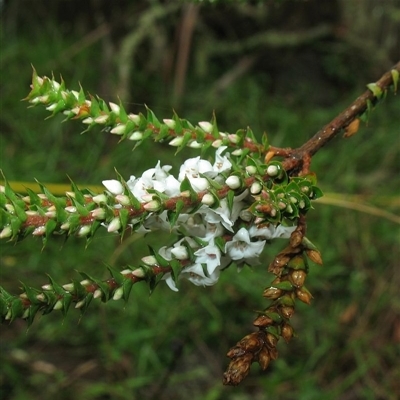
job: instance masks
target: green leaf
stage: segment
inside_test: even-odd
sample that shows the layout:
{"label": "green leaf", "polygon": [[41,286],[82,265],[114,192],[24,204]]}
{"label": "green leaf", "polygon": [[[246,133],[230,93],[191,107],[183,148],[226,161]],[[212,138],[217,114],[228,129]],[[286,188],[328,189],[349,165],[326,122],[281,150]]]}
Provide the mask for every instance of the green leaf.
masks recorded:
{"label": "green leaf", "polygon": [[394,69],[391,70],[392,81],[393,79],[394,93],[398,92],[397,91],[397,90],[399,79],[399,71]]}
{"label": "green leaf", "polygon": [[172,277],[176,285],[178,282],[178,278],[182,270],[182,267],[179,261],[175,259],[174,259],[170,261],[170,266],[172,270]]}
{"label": "green leaf", "polygon": [[382,88],[380,87],[375,83],[369,83],[371,84],[367,84],[367,87],[379,101],[380,97],[381,99],[382,93]]}

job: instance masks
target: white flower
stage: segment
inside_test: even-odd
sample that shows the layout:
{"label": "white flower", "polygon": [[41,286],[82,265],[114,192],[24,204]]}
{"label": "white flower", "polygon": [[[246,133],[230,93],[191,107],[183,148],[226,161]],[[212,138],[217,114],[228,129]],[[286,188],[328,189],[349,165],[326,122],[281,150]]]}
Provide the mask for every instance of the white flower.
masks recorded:
{"label": "white flower", "polygon": [[157,167],[146,170],[141,177],[136,179],[134,176],[131,176],[127,183],[134,196],[143,201],[144,196],[148,196],[148,189],[154,189],[171,197],[178,196],[180,192],[180,183],[171,175],[167,172],[173,167],[167,165],[167,166],[160,167],[160,162],[159,160],[156,166]]}
{"label": "white flower", "polygon": [[[213,273],[208,276],[205,275],[201,264],[194,264],[194,265],[184,268],[180,274],[178,279],[187,279],[191,282],[197,286],[212,286],[217,282],[219,278],[220,270],[216,269]],[[178,291],[176,284],[172,277],[172,273],[168,273],[163,276],[163,280],[165,280],[170,289],[174,291]]]}
{"label": "white flower", "polygon": [[194,253],[196,257],[196,264],[207,264],[207,271],[209,275],[212,275],[216,269],[220,266],[221,262],[221,253],[218,247],[214,243],[214,239],[212,238],[207,246],[201,248]]}
{"label": "white flower", "polygon": [[109,192],[115,195],[122,194],[124,191],[123,185],[117,180],[105,180],[101,182],[103,183],[103,184]]}
{"label": "white flower", "polygon": [[247,229],[241,228],[236,234],[231,241],[226,243],[225,248],[225,252],[229,255],[232,260],[236,260],[258,258],[262,251],[266,242],[265,241],[251,242],[249,233]]}
{"label": "white flower", "polygon": [[197,192],[204,190],[208,187],[208,181],[204,178],[200,177],[200,174],[203,174],[214,171],[210,162],[199,157],[189,159],[185,161],[183,165],[181,166],[178,178],[179,181],[182,182],[186,176],[189,180],[193,187]]}
{"label": "white flower", "polygon": [[291,234],[296,228],[296,226],[287,227],[282,225],[276,225],[268,224],[270,225],[259,227],[254,225],[249,229],[249,233],[250,237],[260,237],[269,240],[277,238],[290,238]]}
{"label": "white flower", "polygon": [[203,205],[201,209],[205,212],[205,217],[204,217],[207,222],[216,224],[221,223],[229,231],[233,232],[232,226],[234,224],[243,208],[245,207],[245,203],[241,201],[247,196],[248,192],[246,189],[241,195],[234,197],[234,202],[232,212],[230,212],[226,198],[220,201],[220,207],[213,209],[206,208]]}
{"label": "white flower", "polygon": [[221,156],[222,152],[226,150],[228,146],[222,146],[217,149],[216,154],[215,162],[213,166],[213,171],[219,173],[227,171],[231,169],[232,165],[231,163],[226,156]]}

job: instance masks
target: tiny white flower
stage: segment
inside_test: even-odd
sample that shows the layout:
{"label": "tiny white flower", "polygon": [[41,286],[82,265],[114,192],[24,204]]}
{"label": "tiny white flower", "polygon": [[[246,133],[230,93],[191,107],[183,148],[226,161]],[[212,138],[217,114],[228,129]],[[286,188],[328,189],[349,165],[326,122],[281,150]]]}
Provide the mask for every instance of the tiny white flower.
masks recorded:
{"label": "tiny white flower", "polygon": [[296,226],[287,227],[280,224],[276,226],[272,224],[264,225],[265,226],[259,227],[254,225],[250,227],[249,232],[250,237],[260,237],[269,240],[277,238],[290,238],[291,234],[296,228]]}
{"label": "tiny white flower", "polygon": [[222,156],[222,152],[224,152],[227,148],[227,146],[222,146],[217,149],[215,158],[215,162],[213,166],[213,170],[218,173],[225,172],[231,169],[232,165],[227,156]]}
{"label": "tiny white flower", "polygon": [[103,180],[102,183],[106,188],[108,191],[114,195],[122,194],[124,192],[124,188],[122,184],[117,180],[113,179],[111,180]]}
{"label": "tiny white flower", "polygon": [[218,247],[214,245],[214,239],[211,239],[208,245],[196,251],[194,254],[196,257],[196,264],[207,264],[207,271],[209,275],[213,274],[216,269],[220,266],[221,262],[221,253]]}
{"label": "tiny white flower", "polygon": [[232,239],[232,240],[226,243],[225,248],[225,252],[230,256],[232,260],[250,259],[259,257],[263,249],[266,242],[264,241],[251,242],[249,233],[247,229],[241,228]]}
{"label": "tiny white flower", "polygon": [[232,155],[237,156],[238,156],[242,155],[243,151],[243,149],[239,148],[241,149],[237,149],[232,152]]}

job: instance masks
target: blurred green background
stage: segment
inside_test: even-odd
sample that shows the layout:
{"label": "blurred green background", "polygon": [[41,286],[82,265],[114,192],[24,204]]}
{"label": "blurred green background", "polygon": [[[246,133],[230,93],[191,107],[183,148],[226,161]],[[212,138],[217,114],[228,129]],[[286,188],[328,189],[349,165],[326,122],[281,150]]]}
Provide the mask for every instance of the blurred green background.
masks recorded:
{"label": "blurred green background", "polygon": [[[110,101],[122,100],[129,111],[137,113],[147,104],[159,118],[170,118],[173,110],[193,123],[209,119],[215,109],[220,130],[232,132],[249,125],[259,136],[266,130],[273,145],[297,147],[340,112],[400,58],[400,4],[399,0],[251,1],[184,2],[151,0],[113,1],[8,0],[0,2],[1,23],[0,74],[0,134],[1,168],[8,180],[68,183],[67,173],[77,184],[97,184],[115,177],[114,167],[127,179],[155,165],[158,159],[177,168],[184,159],[198,154],[190,150],[175,157],[173,149],[148,143],[133,153],[128,142],[117,145],[118,139],[96,130],[81,136],[82,126],[78,121],[61,124],[62,117],[45,120],[49,113],[39,108],[27,110],[27,103],[19,101],[28,94],[33,64],[40,75],[63,75],[69,89],[78,89],[80,81],[85,89]],[[0,398],[5,400],[48,399],[118,400],[133,399],[251,400],[272,399],[396,399],[400,389],[400,230],[396,221],[348,208],[317,204],[309,216],[308,237],[320,247],[325,266],[312,266],[307,285],[315,297],[312,306],[299,305],[292,321],[299,336],[289,344],[279,344],[280,356],[264,373],[254,364],[248,378],[238,388],[222,387],[222,374],[227,364],[226,351],[252,329],[253,311],[267,305],[261,294],[272,278],[264,267],[284,243],[277,243],[266,249],[262,265],[252,270],[227,270],[215,287],[201,289],[183,281],[177,294],[161,284],[150,298],[145,284],[134,286],[129,302],[92,303],[84,317],[72,309],[64,320],[58,312],[40,318],[28,329],[23,320],[1,325]],[[399,216],[400,152],[400,96],[389,95],[355,137],[336,139],[314,157],[312,165],[323,191],[357,196],[358,204],[368,204]],[[34,287],[47,283],[46,272],[63,284],[78,276],[79,269],[97,277],[107,277],[105,262],[120,268],[146,254],[146,242],[160,247],[169,237],[126,238],[122,241],[100,232],[87,249],[82,239],[54,239],[42,250],[41,240],[30,238],[15,245],[1,242],[1,283],[10,293],[20,293],[20,280]]]}

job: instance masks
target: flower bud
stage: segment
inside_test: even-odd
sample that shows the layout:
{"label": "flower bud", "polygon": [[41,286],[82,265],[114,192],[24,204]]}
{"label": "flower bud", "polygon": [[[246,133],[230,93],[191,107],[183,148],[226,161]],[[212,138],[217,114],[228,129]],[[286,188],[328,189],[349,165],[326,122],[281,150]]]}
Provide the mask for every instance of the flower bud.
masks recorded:
{"label": "flower bud", "polygon": [[91,228],[90,225],[86,225],[81,227],[80,228],[77,233],[78,238],[79,237],[82,237],[87,236],[90,232]]}
{"label": "flower bud", "polygon": [[113,296],[113,300],[119,300],[123,297],[124,291],[122,286],[118,288],[117,288],[114,293]]}
{"label": "flower bud", "polygon": [[251,165],[245,167],[246,171],[249,175],[253,175],[257,173],[257,168],[255,166]]}
{"label": "flower bud", "polygon": [[241,186],[241,182],[238,176],[234,175],[232,175],[228,177],[225,182],[227,186],[231,188],[232,189],[236,189],[240,187]]}
{"label": "flower bud", "polygon": [[279,167],[275,165],[271,165],[267,167],[267,174],[271,177],[276,177],[279,173]]}
{"label": "flower bud", "polygon": [[198,124],[205,132],[210,133],[211,133],[213,129],[213,125],[210,122],[204,121],[200,122]]}
{"label": "flower bud", "polygon": [[147,211],[151,212],[158,211],[160,208],[160,203],[158,201],[154,200],[152,200],[144,205],[143,208]]}
{"label": "flower bud", "polygon": [[128,196],[121,194],[115,196],[116,201],[120,204],[126,206],[130,205],[130,200]]}
{"label": "flower bud", "polygon": [[206,205],[209,206],[213,205],[215,201],[214,197],[211,194],[207,193],[202,198],[201,202]]}
{"label": "flower bud", "polygon": [[69,291],[67,292],[71,292],[74,291],[75,287],[76,286],[72,283],[68,283],[70,284],[66,284],[62,286],[64,290]]}
{"label": "flower bud", "polygon": [[153,256],[146,256],[141,259],[141,260],[143,263],[149,266],[152,266],[157,265],[157,261],[155,257]]}
{"label": "flower bud", "polygon": [[53,308],[53,310],[61,310],[63,308],[63,304],[61,300],[58,300],[55,304]]}
{"label": "flower bud", "polygon": [[106,213],[104,209],[102,208],[95,208],[91,213],[94,218],[98,220],[104,220]]}
{"label": "flower bud", "polygon": [[82,120],[83,125],[84,124],[88,124],[89,125],[93,123],[94,121],[95,120],[91,117],[88,117]]}
{"label": "flower bud", "polygon": [[10,226],[8,225],[9,226],[5,226],[0,233],[0,239],[2,239],[7,238],[12,236],[12,230]]}
{"label": "flower bud", "polygon": [[77,302],[75,306],[76,309],[82,308],[85,304],[85,300],[80,300],[82,301]]}
{"label": "flower bud", "polygon": [[136,114],[130,113],[128,116],[129,119],[137,125],[139,125],[140,121],[140,116]]}
{"label": "flower bud", "polygon": [[120,113],[120,106],[112,102],[109,102],[109,106],[110,106],[112,112],[118,116]]}
{"label": "flower bud", "polygon": [[198,142],[194,140],[189,143],[188,147],[196,149],[202,148],[203,146],[203,144]]}
{"label": "flower bud", "polygon": [[251,194],[255,195],[260,193],[262,189],[262,185],[258,182],[257,181],[255,182],[251,185],[250,190]]}
{"label": "flower bud", "polygon": [[126,128],[126,124],[119,124],[111,130],[111,134],[122,135],[125,133]]}
{"label": "flower bud", "polygon": [[139,131],[137,131],[133,132],[129,137],[129,140],[134,141],[138,141],[142,139],[143,137],[143,133]]}
{"label": "flower bud", "polygon": [[32,233],[33,236],[41,236],[45,235],[46,231],[46,230],[45,226],[40,226],[36,228],[35,228],[33,232]]}
{"label": "flower bud", "polygon": [[108,121],[109,117],[107,114],[104,114],[99,116],[94,119],[94,122],[98,124],[104,124]]}
{"label": "flower bud", "polygon": [[218,139],[214,141],[213,141],[211,145],[211,146],[215,148],[219,148],[222,144],[222,140]]}
{"label": "flower bud", "polygon": [[106,188],[109,192],[115,195],[122,194],[124,191],[123,185],[117,180],[114,179],[110,180],[103,180],[102,183]]}
{"label": "flower bud", "polygon": [[168,127],[169,128],[173,130],[176,128],[176,122],[172,119],[163,119],[163,121]]}
{"label": "flower bud", "polygon": [[112,219],[107,228],[107,231],[110,233],[117,231],[121,228],[121,222],[119,217],[116,217]]}
{"label": "flower bud", "polygon": [[179,147],[183,142],[183,137],[181,136],[177,137],[176,137],[173,139],[168,143],[170,146]]}

